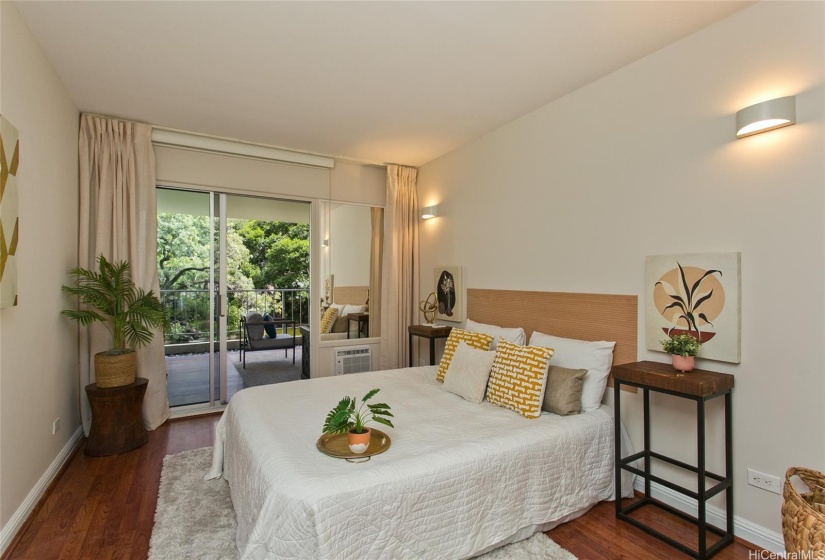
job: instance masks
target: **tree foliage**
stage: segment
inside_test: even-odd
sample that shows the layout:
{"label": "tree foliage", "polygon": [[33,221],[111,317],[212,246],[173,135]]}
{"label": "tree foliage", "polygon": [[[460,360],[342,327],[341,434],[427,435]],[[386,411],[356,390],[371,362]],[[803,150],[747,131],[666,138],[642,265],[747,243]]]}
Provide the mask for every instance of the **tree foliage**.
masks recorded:
{"label": "tree foliage", "polygon": [[[227,231],[227,280],[229,290],[265,289],[268,285],[278,288],[307,288],[309,284],[309,225],[302,224],[256,220],[229,219]],[[159,213],[158,218],[158,267],[161,290],[184,290],[205,289],[208,284],[209,256],[209,217],[172,213]],[[215,246],[218,246],[216,233]]]}
{"label": "tree foliage", "polygon": [[269,285],[281,288],[307,288],[309,284],[309,224],[302,224],[256,220],[238,220],[235,225],[240,236],[249,252],[249,273],[255,287],[260,289]]}
{"label": "tree foliage", "polygon": [[208,217],[173,213],[159,213],[158,218],[158,267],[160,290],[170,290],[205,289],[208,283],[209,247],[209,228]]}

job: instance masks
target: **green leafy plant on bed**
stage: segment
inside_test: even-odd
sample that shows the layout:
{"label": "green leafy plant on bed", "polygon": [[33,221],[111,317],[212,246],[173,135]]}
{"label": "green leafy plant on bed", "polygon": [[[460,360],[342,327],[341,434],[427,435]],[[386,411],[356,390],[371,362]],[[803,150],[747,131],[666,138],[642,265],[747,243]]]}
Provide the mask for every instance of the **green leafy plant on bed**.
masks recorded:
{"label": "green leafy plant on bed", "polygon": [[389,418],[394,416],[390,411],[390,407],[387,403],[366,404],[374,396],[381,390],[375,387],[362,398],[359,406],[357,399],[353,397],[345,397],[329,412],[324,423],[323,432],[327,434],[341,434],[349,432],[360,434],[366,431],[365,425],[369,422],[374,422],[386,425],[390,427],[395,427]]}

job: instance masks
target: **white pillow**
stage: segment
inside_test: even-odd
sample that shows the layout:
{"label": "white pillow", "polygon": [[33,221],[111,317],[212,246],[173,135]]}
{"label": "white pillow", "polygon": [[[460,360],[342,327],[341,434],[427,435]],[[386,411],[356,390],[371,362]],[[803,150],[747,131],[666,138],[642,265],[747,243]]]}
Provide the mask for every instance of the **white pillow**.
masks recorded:
{"label": "white pillow", "polygon": [[350,314],[355,313],[364,313],[366,310],[366,305],[359,305],[345,304],[343,306],[343,310],[339,311],[340,314],[345,317]]}
{"label": "white pillow", "polygon": [[458,345],[444,377],[443,389],[459,396],[472,403],[479,404],[484,400],[488,381],[496,355],[496,351],[487,351],[471,347],[465,342],[461,341]]}
{"label": "white pillow", "polygon": [[495,350],[499,340],[502,339],[521,346],[525,345],[526,336],[523,328],[505,328],[494,325],[480,323],[468,318],[464,330],[486,334],[490,335],[494,337],[490,347],[491,350]]}
{"label": "white pillow", "polygon": [[565,338],[549,335],[536,331],[531,336],[530,345],[553,348],[555,352],[552,359],[551,365],[574,369],[587,369],[588,372],[584,379],[581,398],[583,411],[599,409],[607,383],[607,378],[611,369],[615,342],[599,341],[587,341]]}

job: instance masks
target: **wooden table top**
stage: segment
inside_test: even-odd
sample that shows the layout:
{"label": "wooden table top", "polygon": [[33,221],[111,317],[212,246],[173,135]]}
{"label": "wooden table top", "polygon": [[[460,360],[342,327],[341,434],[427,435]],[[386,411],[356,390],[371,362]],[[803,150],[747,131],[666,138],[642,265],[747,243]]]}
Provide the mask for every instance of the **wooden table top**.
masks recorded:
{"label": "wooden table top", "polygon": [[649,361],[642,361],[613,366],[612,371],[613,378],[621,382],[633,383],[653,389],[660,389],[695,397],[705,397],[729,391],[734,385],[734,376],[730,374],[696,369],[690,372],[680,372],[675,370],[671,364]]}
{"label": "wooden table top", "polygon": [[427,338],[441,338],[448,337],[453,327],[442,325],[433,326],[423,325],[408,325],[408,333]]}

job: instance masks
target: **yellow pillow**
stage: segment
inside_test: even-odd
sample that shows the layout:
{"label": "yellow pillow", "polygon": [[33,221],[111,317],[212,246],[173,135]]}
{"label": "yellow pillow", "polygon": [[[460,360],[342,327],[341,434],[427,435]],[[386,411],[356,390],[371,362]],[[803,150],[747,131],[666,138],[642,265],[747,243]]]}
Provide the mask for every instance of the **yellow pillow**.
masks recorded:
{"label": "yellow pillow", "polygon": [[324,313],[321,320],[320,326],[321,330],[320,329],[321,334],[329,333],[336,318],[338,313],[338,307],[329,307]]}
{"label": "yellow pillow", "polygon": [[554,352],[551,348],[521,346],[502,340],[498,344],[487,390],[487,398],[492,403],[515,411],[528,418],[536,418],[540,416],[547,379],[549,361]]}
{"label": "yellow pillow", "polygon": [[445,344],[445,348],[439,366],[437,376],[438,381],[443,382],[454,353],[460,341],[465,341],[470,347],[488,351],[492,341],[494,337],[489,335],[480,333],[467,331],[453,327]]}

